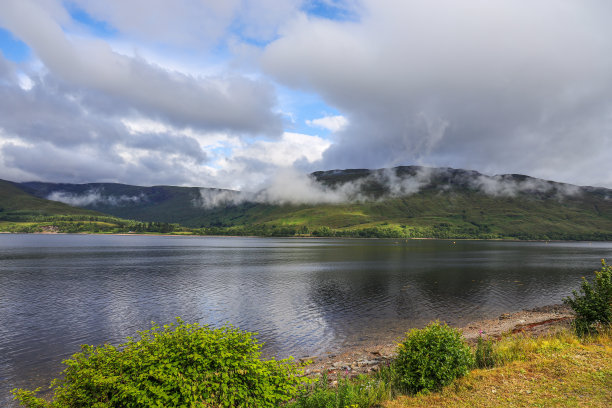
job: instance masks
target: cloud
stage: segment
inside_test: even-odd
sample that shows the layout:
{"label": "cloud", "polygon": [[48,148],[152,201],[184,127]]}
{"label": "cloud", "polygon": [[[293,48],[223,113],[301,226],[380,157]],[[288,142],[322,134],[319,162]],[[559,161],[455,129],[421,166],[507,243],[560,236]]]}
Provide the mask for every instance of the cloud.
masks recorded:
{"label": "cloud", "polygon": [[506,197],[515,197],[521,193],[536,194],[548,194],[556,196],[556,198],[561,200],[567,197],[578,195],[582,193],[582,189],[578,186],[561,183],[556,183],[540,179],[528,177],[515,177],[507,175],[493,176],[479,175],[469,181],[470,185],[474,188],[488,195]]}
{"label": "cloud", "polygon": [[348,120],[344,116],[340,115],[336,115],[334,116],[327,116],[311,120],[307,120],[305,121],[308,126],[321,128],[326,129],[332,132],[337,132],[345,128],[348,124]]}
{"label": "cloud", "polygon": [[358,192],[353,190],[355,186],[352,184],[347,184],[337,188],[327,187],[321,184],[317,183],[315,179],[307,175],[302,174],[290,168],[288,168],[276,174],[264,189],[256,193],[250,201],[273,204],[310,204],[337,203],[348,202],[350,194]]}
{"label": "cloud", "polygon": [[[255,190],[245,191],[201,190],[201,199],[196,203],[207,208],[223,205],[237,205],[247,202],[277,205],[297,205],[336,204],[371,201],[410,195],[416,193],[425,185],[430,182],[429,169],[420,169],[409,176],[399,175],[395,169],[383,169],[372,172],[354,180],[335,183],[325,183],[325,177],[320,181],[316,175],[301,173],[291,166],[278,169],[274,176],[268,179]],[[381,186],[387,192],[381,197],[371,195],[366,189],[374,183]],[[326,172],[326,176],[339,174],[343,171]]]}
{"label": "cloud", "polygon": [[[116,118],[87,109],[50,74],[32,75],[32,88],[23,88],[17,76],[5,73],[0,79],[0,167],[5,178],[20,181],[40,180],[62,182],[125,182],[137,184],[193,184],[200,180],[204,172],[201,166],[209,160],[205,149],[208,143],[214,143],[215,137],[199,138],[196,131],[182,131],[169,127],[163,132],[139,132]],[[0,55],[0,66],[4,60]]]}
{"label": "cloud", "polygon": [[240,149],[234,150],[234,157],[237,161],[241,158],[253,160],[257,160],[277,166],[286,167],[291,166],[298,161],[302,161],[313,162],[321,159],[324,151],[332,144],[329,141],[317,136],[308,135],[296,133],[285,132],[279,141],[256,141]]}
{"label": "cloud", "polygon": [[210,208],[220,206],[237,205],[249,202],[262,204],[283,205],[345,204],[382,201],[388,199],[411,196],[425,189],[443,193],[452,193],[456,191],[464,191],[477,192],[496,197],[516,197],[523,194],[533,197],[560,200],[582,194],[585,190],[578,186],[548,181],[520,175],[502,175],[490,176],[474,171],[446,168],[434,168],[414,166],[372,170],[335,170],[310,174],[301,173],[292,168],[284,168],[255,191],[201,190],[201,199],[196,201],[194,205]]}
{"label": "cloud", "polygon": [[5,82],[15,82],[16,74],[14,64],[5,59],[3,54],[0,49],[0,81]]}
{"label": "cloud", "polygon": [[137,57],[131,57],[114,52],[105,41],[88,38],[68,38],[60,25],[41,7],[29,0],[9,1],[0,4],[0,23],[29,45],[53,75],[62,80],[61,86],[83,105],[105,114],[119,116],[134,113],[164,120],[180,127],[192,127],[203,130],[219,130],[237,132],[265,133],[270,135],[281,134],[281,118],[271,110],[276,103],[274,92],[270,85],[262,81],[231,74],[217,76],[197,77],[164,69]]}
{"label": "cloud", "polygon": [[476,169],[493,173],[518,172],[575,183],[612,185],[611,166],[607,158],[612,150],[612,107],[609,96],[612,91],[612,27],[604,16],[611,16],[612,7],[608,1],[590,0],[580,2],[551,0],[533,2],[522,0],[485,1],[423,0],[400,1],[386,0],[363,0],[364,10],[357,21],[332,21],[303,15],[286,24],[278,39],[267,46],[261,60],[264,71],[287,86],[315,92],[350,120],[348,126],[338,133],[319,164],[320,168],[385,167],[401,164],[422,164]]}
{"label": "cloud", "polygon": [[192,204],[196,207],[201,207],[209,209],[221,206],[229,206],[243,204],[246,200],[246,196],[238,191],[217,189],[199,189],[200,198],[194,199]]}
{"label": "cloud", "polygon": [[207,208],[211,208],[224,205],[237,205],[247,202],[264,204],[281,205],[290,204],[294,205],[305,204],[335,204],[352,201],[359,193],[359,184],[351,183],[337,187],[329,187],[317,182],[312,176],[301,173],[291,167],[281,168],[256,191],[235,191],[213,190],[207,189],[200,192],[202,198],[193,204]]}
{"label": "cloud", "polygon": [[142,41],[166,44],[174,46],[200,49],[214,46],[223,41],[233,31],[244,38],[262,41],[271,39],[280,25],[288,18],[295,14],[302,0],[201,0],[197,1],[185,0],[174,0],[170,6],[166,3],[147,0],[106,0],[102,2],[95,0],[72,0],[71,4],[75,5],[101,21],[107,22],[111,27],[126,36]]}
{"label": "cloud", "polygon": [[[602,0],[542,0],[534,3],[527,0],[404,0],[326,0],[314,3],[297,0],[229,0],[225,2],[178,0],[169,7],[167,2],[73,0],[7,0],[0,3],[0,24],[32,49],[30,61],[14,63],[0,57],[0,169],[8,178],[74,182],[113,181],[135,184],[183,184],[256,190],[287,167],[302,173],[335,168],[378,168],[409,164],[475,169],[487,174],[518,173],[577,184],[612,186],[612,137],[612,27],[609,23],[612,3]],[[329,109],[288,102],[281,93],[290,87],[296,98],[324,100]],[[331,130],[330,139],[285,132],[287,128],[303,132],[304,117],[308,126]],[[317,117],[316,112],[340,112],[334,116]],[[94,22],[85,25],[79,13]],[[289,125],[287,117],[300,118]]]}
{"label": "cloud", "polygon": [[86,109],[51,73],[33,76],[33,85],[29,90],[19,86],[17,76],[6,74],[0,77],[0,168],[5,177],[17,181],[41,180],[59,182],[119,182],[142,185],[169,184],[256,189],[281,167],[306,165],[319,160],[331,142],[317,136],[285,132],[278,138],[249,140],[249,138],[222,132],[204,132],[189,128],[177,128],[166,122],[142,118],[119,118],[102,114],[98,111]]}
{"label": "cloud", "polygon": [[54,191],[46,197],[48,200],[57,201],[73,206],[82,207],[97,204],[97,205],[118,206],[128,204],[139,203],[147,198],[142,194],[138,196],[132,196],[120,195],[122,196],[103,195],[101,190],[92,189],[82,194],[75,194],[63,191]]}
{"label": "cloud", "polygon": [[[322,154],[330,146],[330,141],[317,136],[286,132],[277,140],[257,140],[253,141],[235,140],[222,143],[219,155],[211,158],[214,162],[207,167],[208,176],[200,180],[198,186],[222,188],[254,192],[261,189],[277,174],[287,171],[298,171],[302,173],[310,171],[311,163],[316,162],[322,158]],[[228,148],[232,153],[224,152]]]}
{"label": "cloud", "polygon": [[[241,75],[227,68],[215,74],[184,73],[161,66],[143,58],[137,49],[142,43],[134,43],[131,54],[127,46],[118,52],[107,39],[95,39],[68,14],[65,4],[51,0],[43,3],[13,0],[0,4],[0,23],[32,48],[38,61],[18,67],[0,56],[0,129],[4,138],[0,141],[0,168],[14,179],[77,182],[105,181],[147,185],[158,184],[200,185],[230,187],[259,185],[279,166],[303,165],[321,159],[330,142],[314,136],[283,132],[274,87],[259,75]],[[295,13],[300,2],[267,1],[272,13],[257,2],[231,1],[224,4],[211,1],[197,3],[179,1],[170,8],[153,3],[108,1],[103,8],[99,2],[75,1],[67,5],[68,9],[74,5],[118,33],[117,42],[140,37],[146,44],[156,44],[163,36],[168,44],[197,48],[201,57],[207,53],[204,49],[222,38],[235,42],[235,32],[249,32],[249,38],[264,38],[273,34],[284,15]],[[206,19],[215,20],[214,26],[204,27]],[[132,20],[134,8],[143,11]],[[198,24],[203,31],[190,30]],[[203,44],[195,44],[200,34]],[[236,31],[227,37],[227,29]],[[176,36],[166,35],[171,30]]]}

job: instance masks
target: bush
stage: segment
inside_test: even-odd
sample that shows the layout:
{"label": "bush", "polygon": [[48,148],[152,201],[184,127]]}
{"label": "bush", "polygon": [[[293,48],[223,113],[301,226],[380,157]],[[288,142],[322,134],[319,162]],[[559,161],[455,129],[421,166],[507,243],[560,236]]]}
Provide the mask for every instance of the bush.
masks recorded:
{"label": "bush", "polygon": [[581,295],[576,290],[572,291],[574,299],[568,297],[562,300],[571,307],[576,315],[574,323],[574,327],[578,335],[583,335],[591,333],[596,333],[598,325],[609,326],[612,320],[612,267],[606,264],[605,260],[602,260],[602,267],[600,271],[595,271],[595,281],[591,284],[584,277],[580,289]]}
{"label": "bush", "polygon": [[400,389],[407,392],[414,393],[424,390],[435,390],[451,383],[455,378],[465,375],[473,365],[473,357],[470,349],[463,339],[459,331],[437,322],[433,322],[423,329],[414,329],[408,332],[403,342],[399,345],[397,357],[392,366],[397,373],[396,380]]}
{"label": "bush", "polygon": [[302,381],[297,375],[297,368],[286,360],[260,360],[260,344],[253,338],[253,334],[228,326],[214,329],[196,324],[185,324],[178,318],[177,323],[165,326],[162,331],[158,326],[153,326],[150,330],[139,332],[139,341],[128,338],[128,342],[117,347],[106,345],[98,347],[84,345],[81,352],[63,362],[67,367],[63,372],[63,378],[54,380],[52,384],[55,388],[53,402],[47,402],[35,397],[35,391],[13,390],[16,399],[27,407],[97,407],[171,407],[186,406],[219,407],[275,407],[295,396]]}

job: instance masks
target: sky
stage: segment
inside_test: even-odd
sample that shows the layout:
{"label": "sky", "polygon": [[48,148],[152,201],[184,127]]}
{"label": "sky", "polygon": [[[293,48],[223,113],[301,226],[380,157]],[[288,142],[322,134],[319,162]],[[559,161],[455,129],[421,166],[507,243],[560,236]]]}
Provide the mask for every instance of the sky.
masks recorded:
{"label": "sky", "polygon": [[14,181],[85,182],[115,182],[140,185],[178,185],[254,190],[281,174],[306,174],[313,171],[352,168],[383,168],[404,165],[463,168],[490,175],[516,173],[573,184],[612,187],[612,23],[612,2],[606,0],[21,0],[0,0],[0,178]]}

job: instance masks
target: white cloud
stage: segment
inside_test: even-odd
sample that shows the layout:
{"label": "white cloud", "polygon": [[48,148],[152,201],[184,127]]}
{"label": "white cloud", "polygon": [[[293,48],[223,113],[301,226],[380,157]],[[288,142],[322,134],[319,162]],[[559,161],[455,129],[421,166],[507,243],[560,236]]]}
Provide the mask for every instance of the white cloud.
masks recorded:
{"label": "white cloud", "polygon": [[80,207],[97,204],[112,206],[122,206],[122,205],[138,203],[147,199],[143,194],[135,196],[120,195],[122,196],[105,195],[99,190],[92,189],[81,194],[75,194],[63,191],[54,191],[46,197],[48,200],[57,201],[70,205]]}
{"label": "white cloud", "polygon": [[326,129],[332,132],[337,132],[344,129],[348,125],[348,121],[345,116],[339,115],[333,116],[326,116],[319,118],[311,120],[306,120],[305,122],[308,126],[321,128]]}
{"label": "white cloud", "polygon": [[142,41],[165,44],[177,47],[186,47],[198,49],[212,47],[223,42],[231,30],[238,31],[242,37],[261,41],[270,39],[275,35],[278,27],[288,18],[295,14],[300,6],[301,0],[200,0],[174,0],[170,3],[165,1],[137,0],[104,0],[74,0],[71,2],[82,8],[97,19],[105,22],[125,36]]}
{"label": "white cloud", "polygon": [[205,130],[217,130],[278,135],[281,131],[281,117],[272,111],[276,102],[273,88],[265,82],[231,74],[220,76],[197,77],[174,71],[169,71],[140,58],[118,54],[103,40],[80,37],[69,39],[58,22],[36,3],[29,0],[8,0],[0,4],[0,25],[4,26],[30,46],[53,75],[62,80],[62,86],[79,99],[81,104],[101,113],[115,115],[131,111],[169,122],[181,127],[193,127]]}
{"label": "white cloud", "polygon": [[23,90],[27,91],[31,89],[34,85],[34,83],[30,77],[23,73],[18,74],[19,80],[19,85]]}
{"label": "white cloud", "polygon": [[243,148],[234,151],[234,158],[247,158],[251,160],[258,160],[265,163],[283,167],[291,166],[299,160],[305,160],[309,162],[313,162],[321,159],[324,152],[332,143],[320,137],[296,133],[285,132],[279,141],[257,141]]}

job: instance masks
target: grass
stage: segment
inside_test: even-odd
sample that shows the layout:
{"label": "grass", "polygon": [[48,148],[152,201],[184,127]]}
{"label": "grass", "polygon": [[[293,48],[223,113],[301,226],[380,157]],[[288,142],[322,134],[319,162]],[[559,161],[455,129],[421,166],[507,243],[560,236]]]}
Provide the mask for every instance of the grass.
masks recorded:
{"label": "grass", "polygon": [[376,378],[372,376],[362,375],[355,379],[351,379],[339,377],[336,381],[336,386],[331,389],[328,385],[328,381],[326,376],[324,376],[309,387],[305,389],[303,394],[293,402],[288,404],[285,408],[317,408],[321,407],[332,408],[366,408],[377,405],[382,401],[389,399],[392,394],[391,386],[381,378]]}
{"label": "grass", "polygon": [[566,332],[551,338],[545,337],[533,339],[523,338],[514,338],[502,341],[500,345],[503,353],[509,358],[518,358],[500,367],[474,370],[467,376],[458,380],[453,384],[440,392],[427,395],[403,396],[383,404],[387,408],[412,407],[468,407],[472,408],[489,407],[612,407],[612,340],[609,333],[585,341],[581,341]]}
{"label": "grass", "polygon": [[594,337],[580,338],[567,329],[561,329],[551,334],[532,337],[522,335],[508,335],[493,344],[496,367],[489,369],[474,369],[466,376],[437,392],[419,394],[412,396],[401,395],[388,384],[393,374],[388,370],[374,376],[363,376],[355,380],[340,380],[335,388],[326,386],[327,381],[321,381],[292,405],[287,405],[291,408],[344,407],[356,408],[379,407],[391,408],[416,407],[467,407],[471,408],[492,407],[612,407],[612,328]]}

